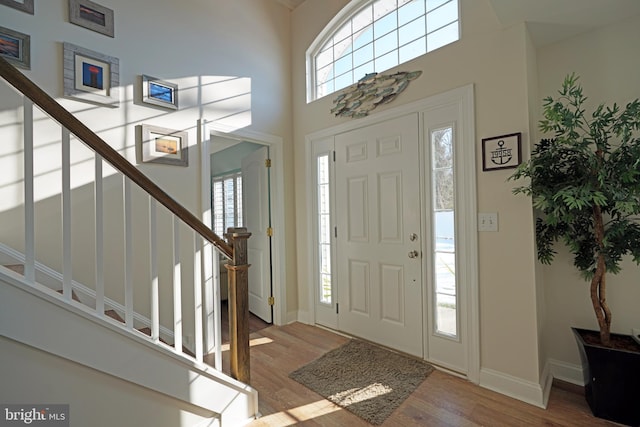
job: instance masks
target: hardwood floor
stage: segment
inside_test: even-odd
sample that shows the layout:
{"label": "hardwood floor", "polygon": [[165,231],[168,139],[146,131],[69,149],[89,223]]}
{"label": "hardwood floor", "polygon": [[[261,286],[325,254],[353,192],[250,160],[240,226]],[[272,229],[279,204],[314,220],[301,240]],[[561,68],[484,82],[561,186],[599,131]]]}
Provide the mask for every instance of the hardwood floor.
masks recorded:
{"label": "hardwood floor", "polygon": [[[616,424],[593,417],[579,388],[568,384],[553,387],[547,410],[539,408],[477,386],[465,380],[436,370],[419,387],[385,422],[383,426],[574,426],[612,426]],[[357,417],[326,400],[288,377],[290,372],[346,342],[347,338],[323,329],[298,323],[294,323],[283,327],[271,326],[251,334],[251,385],[259,391],[259,406],[262,417],[252,422],[250,427],[267,426],[283,427],[292,425],[349,427],[370,425]]]}

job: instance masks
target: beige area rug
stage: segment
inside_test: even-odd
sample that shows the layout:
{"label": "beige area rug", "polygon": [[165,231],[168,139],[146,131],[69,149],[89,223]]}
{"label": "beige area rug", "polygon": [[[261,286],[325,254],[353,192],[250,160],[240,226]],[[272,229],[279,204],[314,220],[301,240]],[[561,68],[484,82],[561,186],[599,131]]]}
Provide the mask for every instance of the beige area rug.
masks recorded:
{"label": "beige area rug", "polygon": [[352,340],[342,346],[327,353],[315,360],[291,373],[290,377],[334,403],[348,410],[373,425],[380,425],[422,382],[435,369],[427,363],[359,340]]}

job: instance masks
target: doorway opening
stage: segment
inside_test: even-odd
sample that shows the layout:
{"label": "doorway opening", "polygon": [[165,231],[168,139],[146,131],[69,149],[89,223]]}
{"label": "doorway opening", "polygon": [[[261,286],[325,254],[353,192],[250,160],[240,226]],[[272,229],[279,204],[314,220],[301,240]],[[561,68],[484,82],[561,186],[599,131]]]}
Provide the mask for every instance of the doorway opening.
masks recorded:
{"label": "doorway opening", "polygon": [[[285,245],[283,183],[282,139],[275,136],[246,131],[229,131],[210,124],[206,131],[209,135],[209,181],[203,190],[211,208],[211,228],[225,230],[230,226],[244,226],[253,234],[249,240],[249,285],[250,312],[267,323],[283,324],[286,314],[286,286],[284,278],[284,261]],[[223,266],[220,270],[221,300],[225,300],[226,270]]]}

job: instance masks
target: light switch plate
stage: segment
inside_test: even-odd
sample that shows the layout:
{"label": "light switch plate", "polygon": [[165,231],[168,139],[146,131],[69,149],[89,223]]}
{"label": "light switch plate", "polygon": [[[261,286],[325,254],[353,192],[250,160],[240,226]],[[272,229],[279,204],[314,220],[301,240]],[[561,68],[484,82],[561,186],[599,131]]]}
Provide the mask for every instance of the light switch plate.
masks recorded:
{"label": "light switch plate", "polygon": [[478,213],[478,231],[487,232],[498,232],[498,213]]}

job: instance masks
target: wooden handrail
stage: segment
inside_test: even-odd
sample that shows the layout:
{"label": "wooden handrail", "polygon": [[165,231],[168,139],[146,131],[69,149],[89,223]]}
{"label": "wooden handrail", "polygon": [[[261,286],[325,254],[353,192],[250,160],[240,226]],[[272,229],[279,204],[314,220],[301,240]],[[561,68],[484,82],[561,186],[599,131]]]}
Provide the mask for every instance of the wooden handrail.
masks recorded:
{"label": "wooden handrail", "polygon": [[114,149],[56,101],[8,62],[0,56],[0,76],[60,124],[81,140],[115,168],[139,186],[178,217],[191,228],[213,244],[228,260],[233,258],[233,250],[228,244],[194,215],[171,197],[123,157]]}

